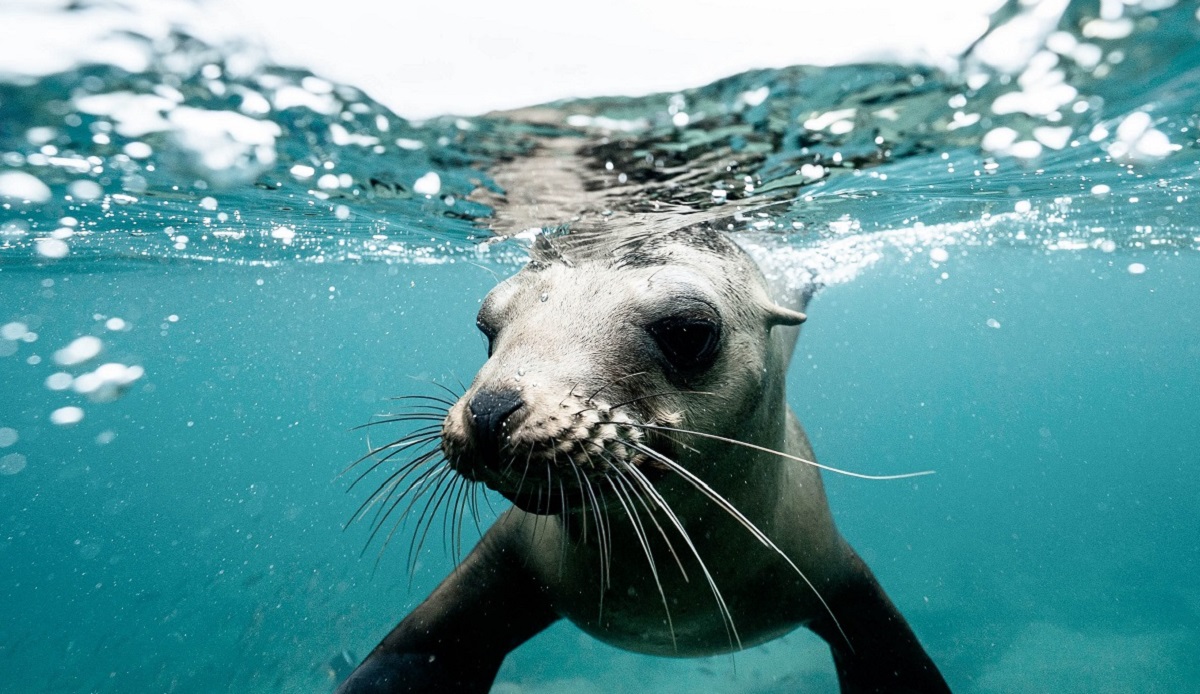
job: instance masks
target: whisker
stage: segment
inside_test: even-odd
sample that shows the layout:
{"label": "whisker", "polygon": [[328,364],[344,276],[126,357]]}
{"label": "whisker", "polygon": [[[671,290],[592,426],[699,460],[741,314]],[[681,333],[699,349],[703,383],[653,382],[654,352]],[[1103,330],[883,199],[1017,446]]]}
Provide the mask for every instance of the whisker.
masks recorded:
{"label": "whisker", "polygon": [[[677,649],[677,641],[668,602],[661,582],[645,530],[638,513],[631,500],[627,503],[626,496],[631,493],[627,487],[624,495],[618,486],[614,483],[613,490],[631,523],[634,533],[642,547],[662,602],[672,642],[673,648]],[[630,484],[619,474],[612,479],[623,485]]]}
{"label": "whisker", "polygon": [[[417,519],[412,525],[412,537],[409,543],[409,552],[406,562],[406,566],[410,581],[414,578],[420,555],[420,548],[418,544],[418,536],[423,537],[427,534],[432,526],[433,521],[437,516],[437,511],[446,492],[454,488],[455,476],[451,474],[439,474],[431,487],[426,486],[420,495],[425,499],[423,508]],[[396,521],[383,543],[384,548],[390,542],[391,538],[399,529],[403,522],[409,515],[417,500],[415,497],[409,507]],[[382,554],[381,547],[380,558]]]}
{"label": "whisker", "polygon": [[[391,515],[408,494],[416,490],[415,495],[410,499],[409,504],[397,519],[397,524],[407,517],[413,506],[428,490],[427,482],[432,478],[440,477],[449,471],[449,465],[443,463],[428,469],[415,478],[407,490],[399,496],[383,515],[373,522],[373,528],[364,547],[364,551],[372,543]],[[388,536],[389,540],[395,529],[394,527]],[[383,543],[386,547],[387,540]]]}
{"label": "whisker", "polygon": [[414,409],[431,410],[446,413],[453,407],[454,403],[438,396],[420,395],[402,395],[388,398],[388,401],[397,403],[402,407],[408,409]]}
{"label": "whisker", "polygon": [[462,391],[458,392],[457,393],[450,388],[439,382],[427,381],[428,382],[444,391],[456,402],[466,390],[466,387],[459,381],[460,386],[462,386]]}
{"label": "whisker", "polygon": [[[563,532],[559,533],[560,537],[559,575],[562,576],[565,566],[566,553],[570,527],[570,519],[571,515],[567,506],[567,498],[563,481],[560,475],[559,481],[560,501],[562,507],[559,514],[563,524]],[[569,465],[569,467],[574,467],[574,465]]]}
{"label": "whisker", "polygon": [[657,397],[662,397],[670,395],[688,395],[692,394],[707,395],[715,395],[715,393],[706,391],[678,390],[676,391],[669,391],[642,395],[616,404],[609,406],[610,409],[616,409],[641,401]]}
{"label": "whisker", "polygon": [[873,475],[845,470],[826,465],[778,451],[753,444],[709,433],[683,429],[679,428],[629,422],[629,426],[659,431],[680,433],[723,442],[770,454],[805,464],[826,471],[851,477],[876,481],[906,479],[935,474],[935,470],[930,470],[890,475]]}
{"label": "whisker", "polygon": [[[463,478],[452,473],[448,474],[443,473],[438,480],[429,496],[431,500],[436,498],[432,505],[427,502],[416,523],[416,528],[424,527],[419,540],[415,542],[410,550],[410,574],[415,573],[416,564],[437,514],[437,510],[448,495]],[[403,518],[397,520],[392,532],[394,533]],[[388,537],[384,542],[385,547],[391,536],[390,532]]]}
{"label": "whisker", "polygon": [[[600,595],[598,620],[602,620],[605,589],[611,584],[611,572],[609,564],[611,559],[610,548],[610,540],[607,536],[608,531],[600,515],[601,508],[596,495],[596,490],[586,474],[580,474],[577,466],[571,466],[575,469],[580,488],[585,491],[585,512],[586,510],[586,499],[590,498],[592,502],[592,511],[596,526],[596,533],[599,546]],[[591,467],[596,468],[595,464],[585,446],[583,452]],[[585,518],[583,540],[586,544],[586,533],[587,527]],[[608,514],[606,508],[603,513]]]}
{"label": "whisker", "polygon": [[619,377],[610,381],[586,398],[585,402],[591,402],[595,397],[608,388],[622,381],[646,374],[646,371],[641,371]]}
{"label": "whisker", "polygon": [[397,455],[415,446],[418,447],[432,443],[440,438],[440,434],[433,432],[427,432],[419,436],[402,439],[371,451],[342,471],[339,475],[343,475],[370,457],[390,448],[395,449],[371,465],[350,484],[346,491],[350,491],[365,477],[381,465]]}
{"label": "whisker", "polygon": [[401,466],[380,484],[373,493],[368,496],[351,517],[347,525],[361,518],[370,507],[377,503],[381,503],[381,509],[386,506],[392,495],[408,476],[417,470],[422,465],[438,455],[441,451],[431,450]]}
{"label": "whisker", "polygon": [[[656,459],[694,486],[699,491],[710,499],[747,529],[760,543],[771,549],[788,563],[791,567],[804,581],[822,604],[848,645],[853,648],[846,634],[826,601],[814,585],[792,560],[767,536],[732,504],[703,481],[681,465],[651,448],[638,444],[633,444],[634,448]],[[632,473],[645,481],[645,477],[640,471],[630,466]]]}
{"label": "whisker", "polygon": [[625,469],[643,488],[646,493],[662,508],[668,519],[678,531],[695,558],[713,594],[730,638],[731,646],[735,644],[738,650],[742,650],[742,644],[730,611],[712,575],[682,523],[658,491],[633,465],[621,463]]}
{"label": "whisker", "polygon": [[411,394],[409,395],[393,396],[386,399],[393,401],[416,400],[429,401],[445,405],[447,410],[455,404],[455,401],[448,400],[440,397],[422,394]]}
{"label": "whisker", "polygon": [[391,415],[385,415],[387,419],[376,420],[353,427],[350,431],[356,431],[380,425],[413,421],[418,421],[441,422],[445,419],[444,415],[429,413],[416,412],[414,413]]}
{"label": "whisker", "polygon": [[[654,515],[653,509],[647,503],[641,494],[635,496],[644,508],[662,537],[682,576],[685,581],[690,582],[690,579],[680,557],[676,552],[665,530],[658,522]],[[613,458],[612,462],[614,471],[624,478],[624,474],[617,462]],[[663,510],[669,512],[668,508]]]}
{"label": "whisker", "polygon": [[342,470],[339,474],[343,474],[365,459],[382,452],[388,449],[402,444],[408,440],[416,437],[420,437],[431,434],[440,435],[440,426],[435,424],[431,424],[407,432],[405,435],[398,439],[377,447],[371,446],[368,441],[368,451]]}
{"label": "whisker", "polygon": [[577,381],[571,388],[568,393],[559,404],[561,408],[566,402],[569,399],[573,396],[575,389],[580,385]]}

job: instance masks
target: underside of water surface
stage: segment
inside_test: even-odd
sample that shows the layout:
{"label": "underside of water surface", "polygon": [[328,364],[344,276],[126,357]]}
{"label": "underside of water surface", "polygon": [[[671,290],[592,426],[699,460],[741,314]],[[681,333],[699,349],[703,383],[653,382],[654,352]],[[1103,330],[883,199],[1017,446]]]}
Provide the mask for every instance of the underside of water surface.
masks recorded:
{"label": "underside of water surface", "polygon": [[[439,582],[507,501],[481,491],[476,512],[388,520],[371,542],[370,523],[346,524],[369,493],[338,474],[373,445],[404,431],[355,428],[396,407],[390,396],[462,389],[487,355],[474,323],[481,297],[524,262],[532,239],[594,229],[726,230],[754,250],[768,275],[818,287],[789,375],[789,399],[823,463],[879,475],[933,468],[937,475],[894,483],[827,477],[829,500],[841,531],[870,564],[956,692],[1200,692],[1200,541],[1195,516],[1200,504],[1200,205],[1200,12],[1195,2],[1007,2],[986,32],[953,68],[882,64],[756,70],[676,93],[565,101],[483,116],[407,121],[356,88],[266,61],[251,43],[210,37],[194,17],[146,18],[107,1],[0,10],[6,33],[28,20],[90,31],[76,61],[0,60],[0,635],[0,691],[327,691]],[[827,646],[804,630],[729,657],[657,659],[611,649],[561,623],[508,657],[493,692],[837,692]]]}

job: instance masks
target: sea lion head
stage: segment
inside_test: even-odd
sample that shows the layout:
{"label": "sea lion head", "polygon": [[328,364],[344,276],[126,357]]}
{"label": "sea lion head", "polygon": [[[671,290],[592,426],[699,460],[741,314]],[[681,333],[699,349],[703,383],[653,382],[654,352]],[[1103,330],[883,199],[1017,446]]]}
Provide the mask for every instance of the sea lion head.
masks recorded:
{"label": "sea lion head", "polygon": [[753,437],[758,422],[777,431],[783,414],[782,377],[786,356],[771,335],[774,326],[799,324],[805,316],[773,304],[756,264],[720,232],[692,229],[663,234],[572,234],[553,239],[539,236],[528,265],[492,290],[483,302],[476,323],[488,340],[488,360],[442,422],[442,450],[453,469],[467,479],[483,482],[528,512],[555,513],[583,498],[595,504],[616,475],[634,484],[639,475],[650,478],[675,464],[700,464],[711,441],[664,432],[667,427],[738,438]]}

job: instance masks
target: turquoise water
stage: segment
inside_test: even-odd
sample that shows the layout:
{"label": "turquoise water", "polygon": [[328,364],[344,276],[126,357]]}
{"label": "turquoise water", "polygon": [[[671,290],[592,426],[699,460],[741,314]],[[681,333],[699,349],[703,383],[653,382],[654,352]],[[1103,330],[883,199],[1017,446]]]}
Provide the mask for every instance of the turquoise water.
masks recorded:
{"label": "turquoise water", "polygon": [[[368,524],[343,526],[368,493],[337,474],[369,445],[360,425],[392,407],[387,398],[469,380],[485,355],[473,318],[485,291],[520,265],[522,240],[483,244],[506,210],[472,190],[497,186],[496,163],[528,155],[547,137],[575,138],[614,218],[654,224],[684,210],[769,249],[773,267],[821,282],[790,373],[789,398],[824,463],[869,473],[936,469],[936,476],[898,482],[826,479],[839,527],[871,565],[957,692],[1200,692],[1200,479],[1200,225],[1194,190],[1200,167],[1200,24],[1195,3],[1158,3],[1096,21],[1087,4],[1072,5],[1044,46],[1010,77],[975,53],[955,73],[888,65],[753,72],[678,94],[559,103],[532,115],[406,122],[355,89],[318,80],[304,71],[253,62],[242,46],[205,44],[185,30],[155,41],[126,37],[149,58],[139,69],[100,63],[0,83],[0,620],[0,691],[325,691],[454,566],[439,523],[409,571],[409,528],[367,547]],[[733,657],[678,661],[620,653],[562,623],[512,654],[500,672],[496,692],[722,692],[837,691],[826,648],[804,631]],[[491,496],[483,524],[507,503]]]}

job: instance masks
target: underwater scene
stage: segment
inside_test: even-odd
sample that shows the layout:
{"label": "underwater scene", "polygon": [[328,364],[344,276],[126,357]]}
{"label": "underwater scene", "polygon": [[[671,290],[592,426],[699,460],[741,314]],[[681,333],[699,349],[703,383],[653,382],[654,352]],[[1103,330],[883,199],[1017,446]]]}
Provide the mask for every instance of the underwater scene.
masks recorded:
{"label": "underwater scene", "polygon": [[[1169,0],[1011,1],[954,67],[876,64],[755,70],[675,93],[570,100],[480,116],[405,120],[357,88],[267,60],[253,43],[206,34],[203,15],[184,10],[147,17],[124,3],[97,1],[0,6],[0,34],[68,27],[89,40],[38,57],[0,55],[0,692],[331,692],[386,633],[442,580],[509,502],[478,484],[462,495],[371,506],[369,498],[405,460],[371,452],[413,429],[393,416],[399,396],[463,392],[488,354],[475,322],[483,296],[526,262],[532,241],[591,224],[727,231],[774,273],[817,286],[787,379],[788,398],[823,464],[871,475],[936,474],[886,481],[825,474],[830,507],[842,533],[867,561],[955,692],[1200,692],[1200,136],[1200,3]],[[506,658],[492,691],[501,694],[838,692],[828,646],[805,629],[729,656],[668,659],[618,651],[562,620]],[[522,204],[519,172],[555,152],[565,153],[579,190],[535,189],[538,205]]]}

